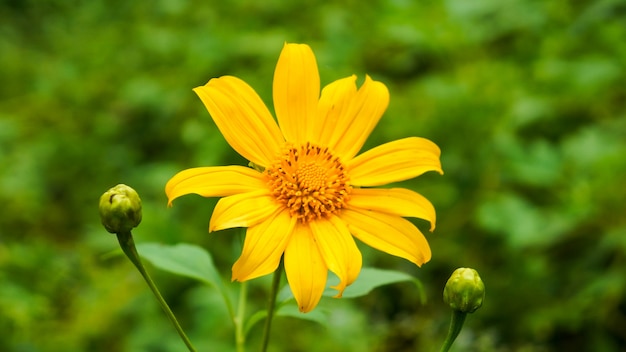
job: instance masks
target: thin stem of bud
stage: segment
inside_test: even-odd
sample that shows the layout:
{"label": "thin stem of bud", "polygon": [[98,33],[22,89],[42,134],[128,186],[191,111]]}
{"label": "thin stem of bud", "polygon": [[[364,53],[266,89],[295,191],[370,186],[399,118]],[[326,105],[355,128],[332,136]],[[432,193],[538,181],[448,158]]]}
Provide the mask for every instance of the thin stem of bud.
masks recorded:
{"label": "thin stem of bud", "polygon": [[450,348],[462,329],[467,313],[462,312],[458,310],[453,309],[452,314],[450,326],[447,336],[440,351],[441,352],[447,352]]}
{"label": "thin stem of bud", "polygon": [[118,241],[123,251],[129,259],[135,266],[143,277],[159,303],[171,322],[172,322],[179,335],[189,350],[191,352],[196,352],[196,350],[193,346],[181,327],[176,318],[149,275],[145,269],[141,261],[135,246],[131,231],[118,233],[117,234]]}

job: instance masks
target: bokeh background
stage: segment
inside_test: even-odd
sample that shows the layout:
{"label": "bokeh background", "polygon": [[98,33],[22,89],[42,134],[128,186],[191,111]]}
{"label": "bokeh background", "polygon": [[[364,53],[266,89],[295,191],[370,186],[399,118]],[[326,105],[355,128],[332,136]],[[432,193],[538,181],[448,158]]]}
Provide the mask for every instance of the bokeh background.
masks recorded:
{"label": "bokeh background", "polygon": [[[428,236],[434,258],[422,268],[362,246],[366,265],[407,272],[423,281],[427,302],[420,302],[417,287],[408,283],[380,287],[366,297],[350,300],[324,299],[320,306],[332,312],[327,326],[292,318],[276,319],[271,351],[437,351],[449,323],[449,310],[440,299],[448,275],[458,266],[477,268],[488,288],[484,307],[469,317],[453,351],[624,351],[626,345],[626,2],[622,0],[431,0],[318,1],[246,0],[224,1],[164,0],[147,1],[5,0],[0,2],[0,345],[0,351],[38,352],[67,351],[181,351],[185,349],[136,271],[117,249],[116,239],[100,226],[97,209],[98,196],[119,182],[134,186],[144,201],[144,222],[134,233],[137,242],[194,243],[209,249],[226,281],[240,248],[233,232],[207,233],[207,223],[216,200],[187,195],[168,210],[163,189],[168,178],[186,167],[247,163],[230,149],[192,89],[224,74],[236,75],[251,84],[270,107],[273,69],[284,42],[307,42],[316,53],[323,84],[353,74],[368,75],[387,84],[392,95],[389,108],[365,148],[411,135],[429,138],[441,147],[445,176],[431,173],[401,184],[425,194],[438,209],[438,228]],[[200,351],[232,351],[233,333],[219,299],[209,287],[148,267]],[[269,283],[265,277],[250,283],[250,312],[264,307]],[[262,326],[251,331],[250,349],[257,349]],[[414,222],[427,233],[428,224],[418,220]]]}

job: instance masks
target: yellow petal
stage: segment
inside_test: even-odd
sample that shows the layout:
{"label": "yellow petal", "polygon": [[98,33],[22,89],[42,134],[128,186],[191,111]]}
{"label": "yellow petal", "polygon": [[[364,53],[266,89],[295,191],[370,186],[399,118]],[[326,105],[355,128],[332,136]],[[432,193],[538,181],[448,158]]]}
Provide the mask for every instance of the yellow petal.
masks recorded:
{"label": "yellow petal", "polygon": [[298,223],[295,228],[285,250],[284,257],[284,262],[286,274],[291,290],[295,298],[301,312],[309,312],[316,306],[321,298],[325,288],[328,273],[328,269],[315,242],[313,235],[308,225]]}
{"label": "yellow petal", "polygon": [[340,292],[334,297],[341,297],[345,288],[356,280],[360,272],[362,264],[362,256],[356,244],[345,223],[339,217],[334,216],[329,219],[323,219],[310,222],[310,226],[316,243],[328,269],[332,271],[339,277],[340,281],[339,285],[332,287]]}
{"label": "yellow petal", "polygon": [[349,77],[337,80],[324,87],[318,105],[318,118],[316,124],[315,122],[307,135],[307,140],[320,145],[328,146],[333,137],[333,133],[341,121],[345,122],[344,118],[347,114],[351,103],[357,91],[355,82],[356,80],[356,74]]}
{"label": "yellow petal", "polygon": [[165,189],[166,194],[168,198],[168,204],[171,206],[173,200],[181,196],[189,194],[197,194],[206,197],[219,197],[254,191],[260,189],[266,189],[267,185],[262,179],[262,174],[248,167],[236,166],[225,166],[221,167],[203,167],[187,169],[178,173],[167,182]]}
{"label": "yellow petal", "polygon": [[357,154],[389,105],[389,91],[383,83],[371,80],[370,76],[366,76],[365,82],[358,91],[354,94],[347,93],[345,98],[346,102],[338,101],[341,105],[348,105],[337,119],[335,125],[330,129],[324,132],[331,134],[331,138],[328,144],[343,160],[349,160]]}
{"label": "yellow petal", "polygon": [[438,146],[429,140],[417,137],[411,137],[390,142],[374,148],[345,163],[349,171],[351,183],[358,186],[377,186],[409,179],[418,176],[427,171],[436,171],[443,174],[439,157],[441,152]]}
{"label": "yellow petal", "polygon": [[268,166],[272,161],[284,142],[282,135],[276,123],[265,105],[255,91],[245,82],[235,77],[229,76],[224,76],[219,78],[212,79],[205,85],[194,89],[211,115],[221,133],[234,150],[247,159],[263,167]]}
{"label": "yellow petal", "polygon": [[298,144],[305,142],[306,133],[315,122],[320,91],[320,80],[316,60],[311,48],[304,44],[285,44],[278,61],[274,75],[273,88],[273,97],[276,116],[283,134],[288,141]]}
{"label": "yellow petal", "polygon": [[209,231],[215,231],[228,228],[239,227],[250,227],[258,224],[266,220],[279,209],[279,207],[267,189],[263,190],[257,190],[252,192],[242,193],[226,197],[220,199],[216,205],[211,218],[209,226]]}
{"label": "yellow petal", "polygon": [[431,231],[435,230],[436,220],[436,212],[431,202],[423,196],[411,190],[402,188],[380,189],[354,188],[350,195],[349,206],[352,208],[359,208],[365,210],[372,210],[402,217],[414,217],[426,220],[431,223]]}
{"label": "yellow petal", "polygon": [[341,219],[347,223],[350,230],[353,235],[368,245],[376,249],[398,257],[404,258],[420,266],[431,259],[431,251],[428,242],[420,231],[409,221],[403,218],[396,216],[372,211],[353,209],[343,209],[340,215]]}
{"label": "yellow petal", "polygon": [[280,210],[271,217],[257,225],[248,228],[246,234],[241,256],[234,264],[232,268],[232,280],[243,281],[266,275],[276,270],[280,262],[283,253],[288,242],[296,222],[296,218],[289,215],[288,211]]}

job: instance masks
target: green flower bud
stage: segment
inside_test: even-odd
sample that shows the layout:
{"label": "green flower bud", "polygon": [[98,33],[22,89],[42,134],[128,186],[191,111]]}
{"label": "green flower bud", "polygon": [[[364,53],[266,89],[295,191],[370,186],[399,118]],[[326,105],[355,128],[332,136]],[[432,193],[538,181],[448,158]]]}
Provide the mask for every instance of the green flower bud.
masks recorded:
{"label": "green flower bud", "polygon": [[142,210],[141,199],[135,190],[130,187],[123,184],[119,184],[106,192],[101,196],[99,204],[99,210],[102,223],[107,231],[111,233],[123,233],[130,232],[131,229],[139,225],[142,219]]}
{"label": "green flower bud", "polygon": [[452,309],[465,313],[472,313],[482,306],[485,294],[485,287],[477,271],[470,268],[457,268],[452,274],[445,286],[443,294],[444,302],[449,305]]}

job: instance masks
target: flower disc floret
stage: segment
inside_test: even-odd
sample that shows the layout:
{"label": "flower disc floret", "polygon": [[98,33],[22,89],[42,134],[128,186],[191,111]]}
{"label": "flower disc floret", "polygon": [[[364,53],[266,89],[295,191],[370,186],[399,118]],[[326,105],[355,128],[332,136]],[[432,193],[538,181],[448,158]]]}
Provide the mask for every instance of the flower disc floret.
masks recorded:
{"label": "flower disc floret", "polygon": [[264,171],[272,194],[279,203],[289,210],[290,215],[296,217],[303,223],[337,214],[345,205],[350,193],[351,188],[346,170],[338,157],[333,155],[330,149],[308,143],[301,146],[288,145],[279,156],[273,164]]}

